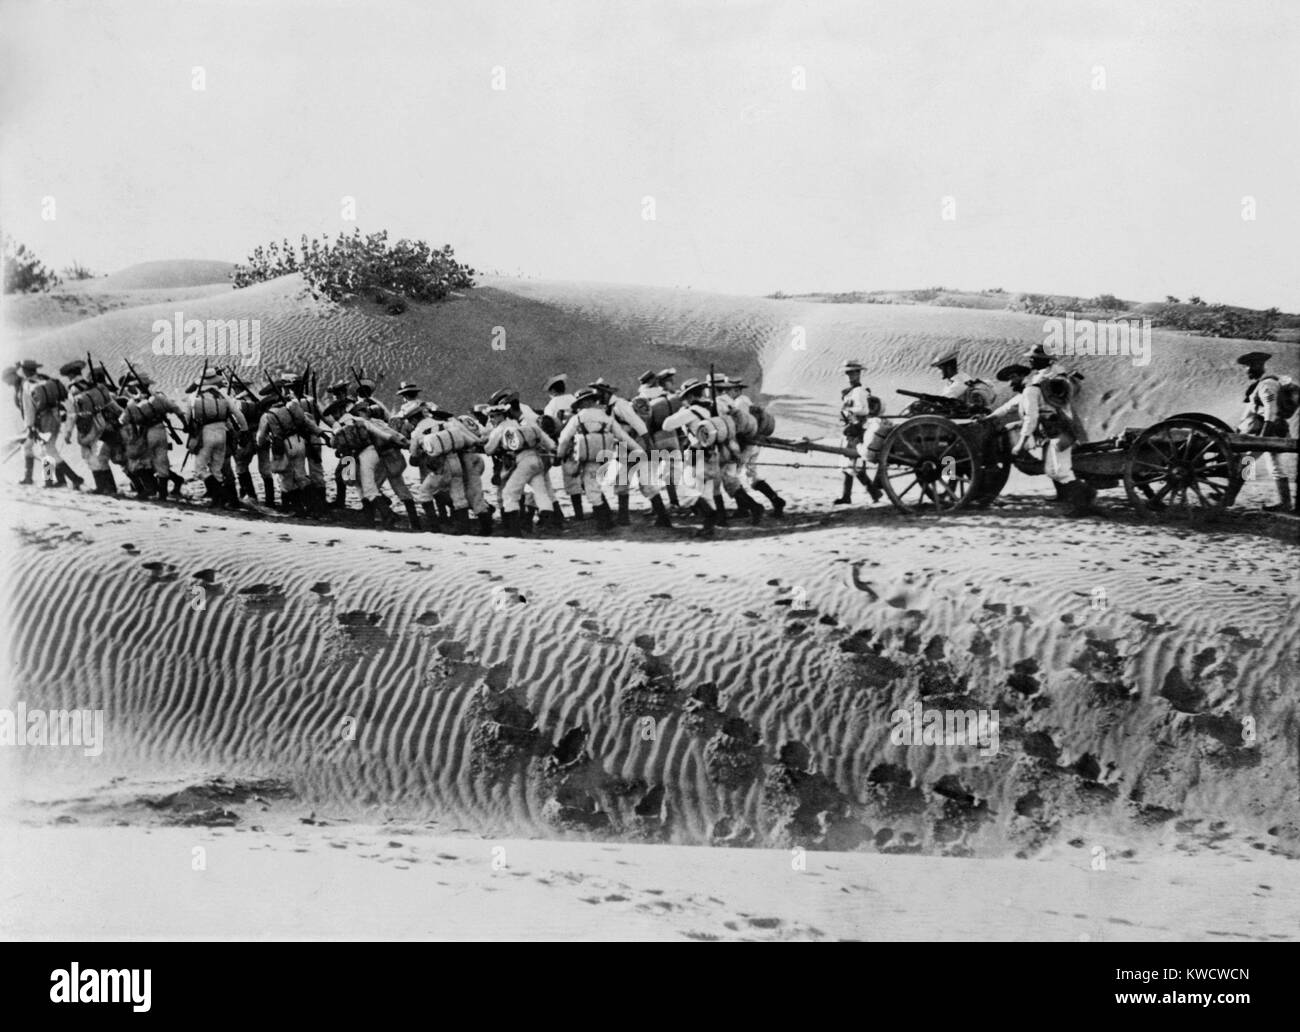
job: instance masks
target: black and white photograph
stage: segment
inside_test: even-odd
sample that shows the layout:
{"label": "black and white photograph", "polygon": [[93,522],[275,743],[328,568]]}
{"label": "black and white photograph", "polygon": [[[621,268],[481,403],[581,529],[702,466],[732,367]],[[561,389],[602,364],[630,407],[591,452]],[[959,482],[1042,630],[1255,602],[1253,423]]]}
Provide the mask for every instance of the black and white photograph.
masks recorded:
{"label": "black and white photograph", "polygon": [[[0,0],[0,229],[3,233],[3,631],[0,646],[0,940],[21,943],[628,941],[1067,943],[1093,957],[1121,944],[1232,944],[1300,939],[1300,489],[1300,6],[1288,0],[1072,0],[1046,3],[873,0],[482,0]],[[73,951],[36,991],[53,1003],[149,1006],[147,981],[113,978]],[[1201,1005],[1190,969],[1160,976],[1114,963],[1115,1003]],[[1226,969],[1205,1007],[1248,1005],[1251,985]]]}

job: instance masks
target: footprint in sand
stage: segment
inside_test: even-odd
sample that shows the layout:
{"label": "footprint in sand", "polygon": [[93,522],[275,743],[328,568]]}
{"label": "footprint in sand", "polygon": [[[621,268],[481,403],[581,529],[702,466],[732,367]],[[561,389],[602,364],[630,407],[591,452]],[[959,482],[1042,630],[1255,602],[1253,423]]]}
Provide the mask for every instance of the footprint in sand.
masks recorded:
{"label": "footprint in sand", "polygon": [[422,613],[414,619],[414,622],[422,626],[432,626],[437,625],[440,621],[438,614],[431,609]]}
{"label": "footprint in sand", "polygon": [[382,614],[377,612],[369,612],[362,610],[351,610],[337,615],[337,622],[343,627],[374,627],[382,620]]}
{"label": "footprint in sand", "polygon": [[151,582],[157,583],[174,581],[178,575],[178,568],[172,564],[156,561],[152,561],[141,564],[144,569],[151,573]]}
{"label": "footprint in sand", "polygon": [[314,593],[323,598],[330,596],[332,589],[330,582],[321,581],[316,583],[311,586],[310,590]]}
{"label": "footprint in sand", "polygon": [[191,575],[194,579],[203,583],[210,584],[215,583],[216,579],[216,573],[215,569],[208,568],[208,569],[199,570]]}

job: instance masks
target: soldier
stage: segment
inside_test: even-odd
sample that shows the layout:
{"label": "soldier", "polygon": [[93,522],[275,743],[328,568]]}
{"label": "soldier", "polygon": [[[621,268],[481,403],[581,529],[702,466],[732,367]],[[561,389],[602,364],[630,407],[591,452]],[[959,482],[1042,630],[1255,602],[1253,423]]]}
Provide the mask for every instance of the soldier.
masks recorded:
{"label": "soldier", "polygon": [[[1275,437],[1290,437],[1289,422],[1294,413],[1294,387],[1284,385],[1277,375],[1266,373],[1266,364],[1272,355],[1262,352],[1250,352],[1239,357],[1237,363],[1245,367],[1248,383],[1243,399],[1245,407],[1238,424],[1238,432],[1252,436]],[[1265,511],[1289,511],[1293,506],[1290,483],[1280,455],[1264,451],[1265,466],[1273,481],[1278,497],[1278,504],[1262,506]],[[1230,486],[1227,504],[1233,504],[1241,485],[1239,478]],[[1300,503],[1300,489],[1294,502]],[[1252,457],[1257,461],[1260,453]]]}
{"label": "soldier", "polygon": [[[237,486],[236,504],[241,498],[251,498],[254,502],[258,501],[251,473],[251,460],[260,453],[256,441],[256,429],[260,423],[262,408],[258,398],[242,380],[237,380],[232,371],[227,372],[227,383],[233,406],[237,408],[244,421],[244,429],[240,429],[237,420],[228,420],[228,461],[233,460]],[[259,475],[270,477],[269,452],[267,448],[267,465],[259,468]],[[267,503],[274,504],[273,487],[266,489]]]}
{"label": "soldier", "polygon": [[[331,402],[322,410],[321,417],[323,423],[331,428],[336,426],[355,403],[350,394],[350,383],[346,380],[341,380],[328,386],[327,391],[331,396]],[[346,506],[346,487],[345,474],[347,465],[354,460],[349,456],[340,458],[336,462],[334,471],[335,497],[327,506],[331,508],[340,508]]]}
{"label": "soldier", "polygon": [[1030,376],[1023,392],[1022,419],[1017,442],[1013,448],[1013,454],[1024,453],[1031,445],[1042,446],[1045,472],[1055,485],[1058,499],[1068,505],[1067,513],[1072,516],[1085,515],[1090,511],[1094,493],[1088,485],[1075,477],[1072,464],[1073,446],[1084,439],[1081,419],[1073,404],[1077,380],[1055,366],[1053,358],[1040,344],[1026,354],[1030,367]]}
{"label": "soldier", "polygon": [[987,410],[994,399],[993,388],[982,379],[970,377],[958,370],[958,355],[953,351],[936,356],[930,367],[938,369],[943,380],[943,387],[940,393],[945,398],[962,401],[976,411]]}
{"label": "soldier", "polygon": [[493,457],[495,476],[500,485],[503,532],[509,537],[531,532],[531,526],[524,530],[521,510],[525,488],[531,488],[541,515],[542,524],[561,529],[555,513],[546,472],[548,466],[543,454],[555,451],[555,442],[535,422],[525,421],[518,401],[508,402],[504,399],[493,404],[488,411],[491,428],[484,446],[485,453]]}
{"label": "soldier", "polygon": [[[753,405],[752,400],[742,392],[747,385],[739,380],[729,379],[725,393],[728,407],[734,416],[737,410],[747,416],[746,432],[737,434],[737,468],[749,485],[767,498],[771,504],[773,518],[782,519],[786,503],[763,478],[758,471],[757,458],[761,447],[756,438],[757,424],[750,412]],[[750,497],[750,502],[759,511],[753,522],[761,517],[762,505]],[[748,423],[754,423],[750,429]]]}
{"label": "soldier", "polygon": [[[458,486],[453,475],[452,493],[453,505],[458,509],[463,506],[477,520],[480,536],[487,536],[491,534],[493,510],[484,497],[482,479],[486,464],[483,454],[483,447],[486,439],[485,424],[480,420],[486,418],[486,411],[481,413],[477,410],[487,406],[475,406],[474,412],[457,417],[473,442],[459,452],[461,480]],[[459,527],[466,528],[465,519],[453,513],[453,519]]]}
{"label": "soldier", "polygon": [[[997,381],[1008,383],[1012,393],[1008,400],[985,416],[987,420],[996,422],[1008,429],[1016,428],[1023,421],[1025,404],[1023,393],[1025,382],[1031,371],[1029,367],[1018,363],[1014,363],[997,370],[996,377]],[[1013,421],[1007,419],[1012,415],[1016,417]]]}
{"label": "soldier", "polygon": [[78,381],[76,390],[70,396],[69,430],[75,432],[82,456],[91,472],[97,494],[118,494],[111,466],[114,447],[119,441],[118,423],[123,411],[105,384],[106,370],[91,366],[84,380]]}
{"label": "soldier", "polygon": [[703,525],[695,534],[700,537],[712,537],[717,520],[716,512],[708,500],[714,495],[720,480],[720,469],[716,446],[703,445],[695,433],[700,424],[713,416],[705,396],[708,384],[697,379],[691,379],[684,383],[680,392],[683,406],[664,421],[663,428],[670,431],[681,429],[686,432],[691,444],[691,457],[698,495],[692,509],[703,519]]}
{"label": "soldier", "polygon": [[[857,361],[849,360],[842,368],[849,380],[849,386],[841,390],[841,407],[840,412],[843,429],[840,444],[842,448],[860,450],[866,435],[866,422],[872,416],[871,391],[860,383],[863,366]],[[862,457],[852,458],[846,456],[841,465],[843,480],[842,494],[833,504],[850,504],[854,478],[866,488],[873,502],[879,501],[881,494],[880,487],[866,474],[865,461]]]}
{"label": "soldier", "polygon": [[323,408],[310,385],[307,371],[300,375],[291,378],[288,387],[296,399],[303,413],[317,425],[318,431],[304,436],[304,449],[308,484],[303,490],[303,497],[309,515],[315,518],[323,518],[327,509],[326,482],[323,463],[323,449],[327,434],[321,426]]}
{"label": "soldier", "polygon": [[662,422],[680,407],[680,401],[665,385],[672,385],[676,370],[666,369],[657,373],[649,369],[640,376],[637,395],[632,399],[633,409],[646,425],[645,447],[648,454],[644,474],[652,483],[667,493],[669,503],[675,508],[680,508],[677,488],[683,477],[682,444],[678,433],[663,430]]}
{"label": "soldier", "polygon": [[204,374],[188,404],[187,420],[198,440],[198,446],[195,452],[195,475],[204,482],[207,497],[213,506],[220,504],[230,507],[232,499],[230,489],[223,486],[220,475],[226,467],[227,449],[229,442],[229,423],[233,422],[236,432],[248,433],[249,427],[241,408],[221,391],[221,374],[214,369]]}
{"label": "soldier", "polygon": [[[544,386],[549,396],[542,415],[552,421],[544,427],[548,434],[557,437],[568,424],[573,414],[575,395],[567,391],[567,374],[561,373],[551,377]],[[583,519],[583,487],[576,460],[571,457],[560,461],[560,465],[563,493],[569,497],[575,519]]]}
{"label": "soldier", "polygon": [[65,486],[70,480],[75,490],[82,482],[82,478],[68,467],[58,451],[58,437],[63,424],[64,412],[63,406],[68,397],[67,386],[60,380],[51,378],[39,372],[41,363],[28,359],[19,364],[21,379],[19,393],[26,432],[23,448],[25,473],[22,484],[31,484],[36,455],[37,444],[41,446],[43,458],[53,469],[54,482],[47,482],[46,486]]}
{"label": "soldier", "polygon": [[[371,526],[376,515],[384,528],[392,528],[394,520],[390,502],[382,493],[383,483],[388,483],[394,493],[403,503],[411,530],[419,531],[421,527],[412,494],[402,475],[408,463],[401,450],[410,447],[410,439],[369,414],[374,408],[362,397],[354,406],[347,421],[345,447],[356,456],[358,482],[366,524]],[[345,427],[335,434],[336,446],[345,433]]]}
{"label": "soldier", "polygon": [[[631,480],[635,477],[643,495],[649,499],[658,495],[659,489],[650,473],[644,450],[638,444],[632,449],[620,449],[619,458],[614,462],[615,478],[615,490],[618,507],[617,523],[622,526],[629,525]],[[618,395],[616,387],[599,377],[587,387],[599,393],[606,412],[613,417],[634,441],[644,439],[647,434],[647,427],[629,400]]]}
{"label": "soldier", "polygon": [[184,418],[179,406],[160,391],[154,389],[154,381],[146,373],[139,373],[122,382],[134,392],[134,397],[124,408],[122,423],[134,427],[142,451],[136,451],[143,460],[139,467],[139,476],[146,489],[144,497],[156,491],[158,502],[167,501],[169,483],[173,499],[180,499],[183,479],[171,470],[170,459],[171,429],[168,422],[169,414]]}
{"label": "soldier", "polygon": [[449,426],[456,417],[432,404],[414,398],[404,404],[390,424],[393,430],[410,439],[409,463],[417,469],[419,478],[414,494],[415,500],[424,511],[427,518],[425,529],[432,533],[444,528],[448,532],[463,532],[452,524],[452,484],[460,474],[459,458],[454,449],[463,444],[460,424]]}
{"label": "soldier", "polygon": [[364,405],[366,418],[375,419],[385,423],[390,419],[389,410],[377,399],[373,397],[373,392],[376,386],[376,382],[372,377],[361,376],[357,378],[356,401],[351,408],[355,409],[357,404]]}
{"label": "soldier", "polygon": [[[609,463],[617,458],[619,445],[628,450],[639,450],[639,446],[613,416],[605,411],[602,394],[591,388],[585,388],[576,395],[573,404],[575,411],[560,434],[558,453],[562,459],[571,459],[577,463],[583,495],[590,504],[600,530],[609,531],[614,525],[610,507],[603,494],[602,483]],[[657,511],[662,509],[662,502],[656,495]]]}
{"label": "soldier", "polygon": [[301,516],[308,515],[311,510],[306,459],[305,438],[310,435],[318,435],[322,432],[314,419],[306,414],[290,389],[294,378],[288,373],[277,383],[270,383],[260,392],[269,402],[259,422],[256,437],[257,447],[269,449],[272,469],[279,477],[282,502],[284,507]]}

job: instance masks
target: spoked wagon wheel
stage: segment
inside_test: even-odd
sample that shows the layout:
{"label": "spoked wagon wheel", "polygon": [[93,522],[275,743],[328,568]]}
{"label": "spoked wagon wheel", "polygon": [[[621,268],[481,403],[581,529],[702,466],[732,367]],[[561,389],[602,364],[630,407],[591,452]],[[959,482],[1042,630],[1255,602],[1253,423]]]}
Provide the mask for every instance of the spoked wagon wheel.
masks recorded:
{"label": "spoked wagon wheel", "polygon": [[1222,432],[1198,418],[1175,417],[1161,422],[1141,432],[1131,447],[1125,460],[1124,483],[1129,500],[1141,512],[1187,516],[1223,509],[1240,486],[1241,469]]}
{"label": "spoked wagon wheel", "polygon": [[979,486],[979,470],[973,448],[958,426],[944,417],[926,415],[912,418],[896,427],[890,432],[881,449],[880,464],[885,491],[894,505],[904,512],[951,511],[966,506]]}

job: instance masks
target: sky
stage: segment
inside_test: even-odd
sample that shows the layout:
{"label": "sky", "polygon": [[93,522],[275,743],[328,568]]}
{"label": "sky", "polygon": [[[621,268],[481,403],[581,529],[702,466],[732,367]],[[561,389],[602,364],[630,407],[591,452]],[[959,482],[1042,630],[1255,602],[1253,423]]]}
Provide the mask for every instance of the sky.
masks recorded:
{"label": "sky", "polygon": [[56,269],[76,260],[100,273],[167,257],[241,260],[259,243],[361,229],[449,244],[477,270],[540,278],[638,283],[747,294],[932,287],[987,288],[1160,300],[1165,294],[1300,311],[1300,4],[1293,0],[1061,2],[641,2],[378,0],[367,2],[0,1],[0,225]]}

